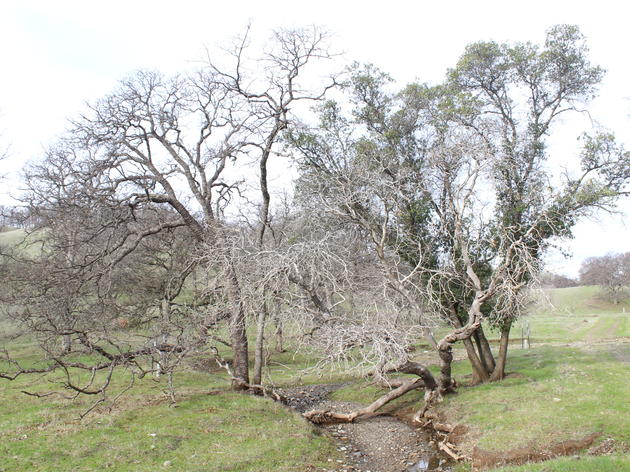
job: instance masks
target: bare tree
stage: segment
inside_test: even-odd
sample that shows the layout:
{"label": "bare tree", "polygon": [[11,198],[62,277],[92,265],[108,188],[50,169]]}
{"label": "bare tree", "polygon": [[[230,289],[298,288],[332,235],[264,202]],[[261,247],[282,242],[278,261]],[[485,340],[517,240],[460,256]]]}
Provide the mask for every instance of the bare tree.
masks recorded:
{"label": "bare tree", "polygon": [[578,285],[578,280],[564,275],[548,271],[544,271],[540,277],[540,283],[542,287],[563,288],[574,287]]}
{"label": "bare tree", "polygon": [[624,291],[630,284],[630,252],[621,254],[608,254],[604,256],[588,258],[582,264],[580,270],[580,283],[584,285],[599,285],[606,290],[614,304],[619,303]]}
{"label": "bare tree", "polygon": [[[334,79],[320,87],[319,91],[313,92],[304,88],[300,81],[304,68],[315,59],[330,58],[330,54],[325,48],[326,33],[313,28],[309,30],[279,30],[275,32],[273,45],[264,54],[261,60],[264,80],[250,76],[244,63],[247,43],[249,38],[247,33],[231,53],[235,63],[229,72],[210,61],[210,66],[230,94],[247,101],[251,108],[251,113],[260,119],[264,125],[253,130],[257,137],[252,144],[256,149],[259,172],[260,203],[256,228],[257,245],[260,251],[265,247],[265,235],[272,231],[270,217],[271,197],[268,179],[268,166],[275,145],[284,130],[288,128],[290,121],[289,113],[292,108],[300,106],[300,102],[309,102],[321,100],[327,91],[337,84]],[[268,316],[268,299],[265,287],[261,287],[261,304],[258,309],[257,329],[253,383],[257,385],[261,384],[262,356],[265,323]]]}
{"label": "bare tree", "polygon": [[[190,253],[202,258],[202,251],[217,265],[212,268],[214,297],[226,309],[203,316],[201,332],[215,321],[225,321],[227,312],[233,358],[229,365],[234,389],[249,388],[248,344],[246,329],[246,301],[234,257],[235,247],[230,209],[244,195],[246,174],[239,163],[253,160],[260,163],[260,182],[263,198],[259,216],[259,240],[261,245],[269,225],[270,194],[267,182],[267,163],[282,131],[290,124],[293,102],[318,99],[332,84],[323,85],[318,92],[310,93],[301,85],[304,69],[312,60],[327,57],[324,34],[316,29],[282,31],[275,34],[269,50],[253,65],[247,57],[247,34],[232,52],[230,66],[219,66],[211,62],[195,73],[168,78],[156,72],[142,71],[123,81],[116,91],[92,105],[87,113],[74,122],[71,132],[48,152],[47,160],[27,171],[28,194],[25,201],[31,212],[54,211],[68,222],[83,213],[85,235],[77,246],[79,251],[85,250],[87,241],[101,241],[82,263],[95,273],[97,294],[106,289],[110,297],[115,297],[111,277],[127,263],[143,266],[165,262],[147,259],[147,252],[158,238],[173,231],[182,232],[191,243]],[[158,279],[165,308],[171,309],[183,284],[195,274],[196,263],[186,258],[177,270],[170,262]],[[190,345],[172,347],[177,352],[189,351]],[[141,352],[155,352],[154,345]],[[162,309],[159,319],[169,318]],[[132,282],[133,278],[127,272],[125,280]],[[171,211],[154,211],[161,206]],[[94,350],[98,344],[90,339]]]}

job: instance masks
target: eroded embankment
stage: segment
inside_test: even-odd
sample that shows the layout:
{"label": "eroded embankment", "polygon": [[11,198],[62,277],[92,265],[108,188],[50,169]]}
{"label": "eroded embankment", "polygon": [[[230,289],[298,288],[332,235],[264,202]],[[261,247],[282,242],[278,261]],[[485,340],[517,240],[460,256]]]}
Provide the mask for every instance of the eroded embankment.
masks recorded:
{"label": "eroded embankment", "polygon": [[571,440],[560,441],[550,445],[549,447],[539,449],[531,447],[525,447],[499,452],[486,451],[476,447],[473,451],[472,458],[473,470],[478,471],[488,470],[497,467],[505,465],[516,465],[534,462],[540,462],[558,457],[571,455],[579,452],[593,445],[594,442],[602,433],[592,433],[582,438]]}

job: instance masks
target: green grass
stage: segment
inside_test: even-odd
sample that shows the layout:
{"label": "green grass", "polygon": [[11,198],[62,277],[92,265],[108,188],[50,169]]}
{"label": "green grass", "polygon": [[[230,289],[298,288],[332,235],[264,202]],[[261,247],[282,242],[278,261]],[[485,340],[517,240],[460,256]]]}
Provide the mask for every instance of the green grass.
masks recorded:
{"label": "green grass", "polygon": [[589,457],[579,456],[579,458],[565,457],[554,459],[540,463],[528,464],[520,466],[504,467],[496,469],[496,472],[619,472],[630,471],[630,457],[610,456]]}
{"label": "green grass", "polygon": [[[335,448],[334,442],[292,410],[268,399],[229,391],[229,382],[223,372],[199,372],[189,368],[174,375],[178,403],[173,408],[166,394],[166,379],[145,378],[136,382],[136,386],[113,405],[100,405],[81,421],[78,416],[91,406],[96,398],[81,396],[72,401],[55,396],[42,399],[24,395],[23,390],[41,393],[55,390],[70,394],[61,388],[60,377],[23,376],[12,382],[0,381],[0,471],[94,471],[104,469],[123,471],[181,470],[190,471],[301,471],[326,467],[330,458],[337,459],[340,453]],[[281,382],[289,383],[297,370],[308,365],[308,358],[286,353],[278,356],[272,370]],[[5,340],[0,345],[9,348],[25,367],[40,364],[41,360],[31,339]],[[111,388],[110,399],[126,386],[131,377],[122,371],[116,375]],[[5,320],[0,325],[0,338],[12,328]]]}
{"label": "green grass", "polygon": [[[528,318],[532,329],[533,348],[522,350],[518,339],[511,345],[507,371],[518,373],[498,383],[467,387],[470,371],[468,361],[454,362],[453,373],[461,386],[457,395],[447,397],[438,407],[448,422],[466,424],[471,429],[462,447],[469,454],[474,446],[490,451],[499,452],[529,446],[540,451],[554,442],[581,438],[593,432],[601,433],[600,439],[614,438],[617,443],[617,456],[573,458],[560,458],[542,463],[498,469],[502,471],[613,471],[630,470],[630,457],[619,454],[630,446],[630,344],[621,338],[630,337],[630,310],[624,305],[613,305],[600,296],[601,292],[596,286],[550,291],[553,307],[546,310],[539,308]],[[334,395],[337,400],[368,404],[380,396],[384,391],[367,381],[338,390]],[[407,407],[420,408],[422,404],[422,392],[413,392],[385,407],[391,410]],[[511,333],[513,338],[521,337],[518,324]],[[457,470],[470,470],[470,465],[462,465]]]}
{"label": "green grass", "polygon": [[532,308],[532,313],[517,324],[513,330],[513,337],[521,337],[521,327],[524,321],[528,321],[530,325],[532,342],[561,342],[590,341],[623,337],[630,337],[630,299],[626,299],[616,305],[608,300],[605,293],[600,287],[592,286],[585,286],[560,289],[553,289],[545,291],[546,298]]}
{"label": "green grass", "polygon": [[[469,449],[474,445],[490,451],[503,451],[529,445],[540,447],[553,442],[579,438],[598,431],[604,437],[611,437],[630,445],[630,429],[627,422],[630,417],[630,363],[620,362],[612,353],[603,350],[589,351],[573,348],[550,346],[542,346],[534,349],[513,351],[507,370],[519,373],[501,382],[469,387],[465,386],[470,371],[466,361],[454,363],[454,375],[461,385],[457,395],[448,396],[438,408],[452,424],[462,423],[472,428]],[[367,382],[338,389],[333,396],[338,400],[368,404],[380,396],[383,390]],[[402,406],[416,405],[419,409],[422,404],[422,392],[412,392],[386,407],[392,410]],[[630,356],[630,344],[627,344],[624,354]]]}
{"label": "green grass", "polygon": [[[44,392],[60,386],[40,377],[22,378],[12,383],[0,380],[0,471],[114,470],[121,471],[177,470],[232,471],[301,471],[329,466],[328,459],[339,457],[334,444],[295,413],[267,399],[229,392],[223,372],[198,372],[190,368],[175,375],[179,403],[173,408],[167,399],[165,380],[143,379],[111,408],[100,406],[80,422],[77,417],[90,406],[94,398],[81,397],[71,402],[54,396],[43,399],[26,396],[20,390]],[[630,443],[630,382],[630,343],[616,342],[630,336],[629,307],[611,304],[602,298],[595,286],[550,291],[551,306],[538,306],[528,318],[532,329],[533,348],[523,351],[517,338],[510,348],[508,371],[520,373],[501,382],[473,387],[465,387],[470,371],[466,360],[454,363],[453,372],[461,387],[458,394],[447,398],[439,407],[451,423],[464,423],[472,429],[463,447],[502,451],[529,445],[538,449],[554,442],[599,432],[616,440],[621,450]],[[323,377],[308,369],[316,360],[311,352],[273,354],[268,372],[276,386],[351,380],[337,372]],[[630,470],[628,457],[618,455],[605,457],[561,458],[542,463],[499,469],[503,471],[545,471]],[[7,335],[15,329],[5,322],[0,322],[0,346],[10,343],[11,351],[27,366],[41,362],[31,338],[8,341]],[[334,399],[367,404],[381,395],[384,390],[361,380],[332,394]],[[412,392],[387,406],[385,411],[422,406],[422,392]],[[123,372],[115,378],[113,394],[123,388],[128,379]],[[513,339],[520,336],[518,324],[513,330]]]}
{"label": "green grass", "polygon": [[519,376],[506,379],[502,382],[460,389],[458,395],[448,397],[440,407],[451,421],[473,426],[477,445],[484,449],[496,451],[507,450],[530,444],[544,445],[556,441],[578,438],[594,432],[602,433],[603,437],[613,437],[620,441],[630,444],[630,429],[627,422],[630,417],[630,382],[630,364],[618,361],[609,351],[590,351],[552,346],[545,346],[529,350],[513,352],[507,370],[519,372]]}
{"label": "green grass", "polygon": [[[7,471],[40,471],[67,470],[86,471],[108,469],[123,471],[144,471],[163,470],[165,461],[170,461],[175,470],[198,471],[303,471],[307,465],[322,465],[328,457],[335,456],[334,448],[326,438],[320,435],[301,418],[277,404],[265,399],[235,393],[224,392],[214,395],[192,394],[173,408],[160,397],[126,398],[124,410],[110,414],[99,412],[83,422],[72,421],[59,404],[47,406],[43,412],[40,405],[23,405],[31,412],[17,426],[3,424],[0,445],[0,455],[6,459],[0,469]],[[135,406],[128,403],[133,398]]]}
{"label": "green grass", "polygon": [[[121,471],[146,471],[163,470],[165,461],[170,461],[174,470],[199,471],[302,471],[310,465],[322,468],[330,457],[336,458],[338,454],[331,441],[294,412],[268,399],[225,391],[225,380],[208,383],[208,375],[188,373],[179,376],[178,402],[174,408],[163,393],[166,385],[148,380],[120,399],[111,410],[107,407],[97,408],[83,420],[78,419],[79,414],[90,406],[91,399],[83,397],[71,402],[57,398],[39,399],[23,395],[19,390],[25,388],[37,391],[43,388],[29,379],[0,388],[0,457],[4,458],[0,465],[1,471],[54,471],[61,470],[88,471],[106,469]],[[211,394],[207,387],[221,387]]]}

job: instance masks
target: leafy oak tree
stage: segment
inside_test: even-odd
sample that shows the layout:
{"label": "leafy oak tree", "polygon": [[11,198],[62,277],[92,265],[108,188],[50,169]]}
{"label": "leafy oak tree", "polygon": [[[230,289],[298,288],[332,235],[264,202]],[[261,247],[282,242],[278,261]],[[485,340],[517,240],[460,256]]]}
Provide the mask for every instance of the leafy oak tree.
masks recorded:
{"label": "leafy oak tree", "polygon": [[[528,287],[540,271],[542,255],[556,239],[570,236],[573,225],[582,217],[602,208],[611,208],[619,197],[627,194],[630,177],[630,156],[607,132],[583,137],[583,149],[568,172],[554,172],[546,143],[559,116],[577,110],[593,96],[603,70],[589,64],[583,35],[574,26],[557,26],[549,30],[544,45],[483,43],[471,44],[440,86],[413,84],[393,93],[390,77],[371,66],[356,66],[347,87],[349,111],[340,103],[329,102],[320,109],[321,125],[294,134],[292,142],[301,164],[304,193],[319,196],[309,203],[362,228],[391,287],[399,291],[414,310],[429,342],[437,348],[442,364],[440,382],[425,381],[425,388],[444,394],[454,388],[450,377],[451,345],[463,340],[473,369],[474,381],[498,380],[504,377],[510,328],[525,307]],[[439,317],[452,323],[453,331],[440,341],[432,341],[431,326]],[[502,336],[497,359],[483,335],[483,325],[498,328]],[[390,359],[394,365],[406,365],[408,358]]]}

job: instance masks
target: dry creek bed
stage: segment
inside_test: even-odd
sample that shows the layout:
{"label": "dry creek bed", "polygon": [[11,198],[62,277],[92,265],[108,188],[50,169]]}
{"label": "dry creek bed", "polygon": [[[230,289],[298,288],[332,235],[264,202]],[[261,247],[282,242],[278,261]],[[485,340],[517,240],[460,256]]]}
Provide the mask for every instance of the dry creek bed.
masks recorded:
{"label": "dry creek bed", "polygon": [[[322,428],[336,440],[338,450],[344,453],[344,460],[329,459],[331,467],[324,470],[339,472],[343,471],[380,472],[418,472],[433,471],[437,472],[451,470],[444,458],[440,456],[431,444],[428,435],[423,431],[412,427],[394,417],[387,415],[378,415],[355,422],[325,426]],[[339,411],[353,411],[360,405],[354,403],[331,401],[329,397],[331,393],[348,384],[321,384],[285,389],[282,392],[288,400],[288,405],[301,413],[314,409],[324,408]]]}

